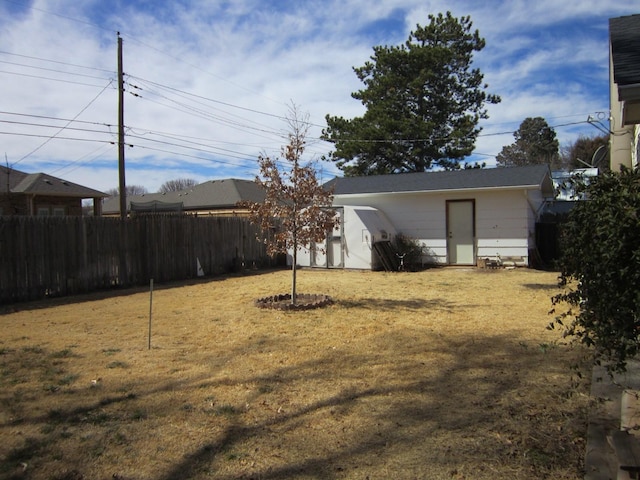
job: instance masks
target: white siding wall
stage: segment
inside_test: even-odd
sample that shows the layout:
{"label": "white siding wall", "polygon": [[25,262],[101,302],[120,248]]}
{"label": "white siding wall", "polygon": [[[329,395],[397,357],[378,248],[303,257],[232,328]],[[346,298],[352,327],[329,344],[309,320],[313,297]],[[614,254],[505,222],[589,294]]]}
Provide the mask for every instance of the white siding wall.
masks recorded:
{"label": "white siding wall", "polygon": [[522,258],[522,264],[528,265],[528,250],[534,246],[535,210],[541,201],[540,191],[528,191],[528,198],[523,189],[517,190],[478,191],[466,193],[426,193],[334,196],[334,205],[366,205],[374,207],[384,212],[399,233],[417,240],[424,245],[424,262],[447,263],[446,200],[475,200],[476,236],[476,253],[478,258],[496,258],[498,254],[504,259],[508,257]]}

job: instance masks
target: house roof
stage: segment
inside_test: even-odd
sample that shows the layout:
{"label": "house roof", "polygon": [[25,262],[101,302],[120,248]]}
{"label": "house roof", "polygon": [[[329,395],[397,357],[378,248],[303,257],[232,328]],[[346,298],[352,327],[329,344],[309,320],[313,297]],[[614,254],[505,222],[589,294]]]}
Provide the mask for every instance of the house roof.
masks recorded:
{"label": "house roof", "polygon": [[[262,202],[265,197],[264,189],[253,181],[238,179],[223,179],[221,180],[210,180],[181,191],[164,193],[154,193],[127,197],[127,210],[131,208],[131,203],[158,202],[170,204],[182,203],[183,210],[196,210],[234,208],[238,202]],[[104,214],[119,213],[119,197],[111,197],[104,202],[102,210]]]}
{"label": "house roof", "polygon": [[100,198],[109,196],[102,192],[62,179],[43,173],[27,173],[1,166],[0,167],[0,192],[6,192],[8,184],[10,193],[18,193],[36,195],[59,196],[79,198]]}
{"label": "house roof", "polygon": [[640,13],[635,15],[613,18],[609,19],[611,51],[614,82],[619,86],[619,94],[620,100],[628,100],[625,97],[625,87],[638,86],[640,83],[640,33]]}
{"label": "house roof", "polygon": [[521,188],[541,188],[544,192],[552,194],[553,190],[549,167],[545,165],[532,165],[534,166],[492,168],[395,174],[368,176],[335,178],[324,185],[329,188],[334,187],[333,195],[388,193],[431,192],[484,189]]}

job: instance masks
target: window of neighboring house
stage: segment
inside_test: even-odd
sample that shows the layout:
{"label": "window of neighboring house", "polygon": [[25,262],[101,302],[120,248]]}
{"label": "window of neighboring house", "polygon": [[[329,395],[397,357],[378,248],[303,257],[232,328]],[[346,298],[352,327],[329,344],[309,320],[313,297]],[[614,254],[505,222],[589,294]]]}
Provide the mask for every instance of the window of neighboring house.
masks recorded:
{"label": "window of neighboring house", "polygon": [[37,215],[40,216],[49,216],[50,213],[49,208],[50,207],[38,207],[37,211]]}
{"label": "window of neighboring house", "polygon": [[53,207],[53,216],[64,216],[65,214],[65,208],[63,207]]}

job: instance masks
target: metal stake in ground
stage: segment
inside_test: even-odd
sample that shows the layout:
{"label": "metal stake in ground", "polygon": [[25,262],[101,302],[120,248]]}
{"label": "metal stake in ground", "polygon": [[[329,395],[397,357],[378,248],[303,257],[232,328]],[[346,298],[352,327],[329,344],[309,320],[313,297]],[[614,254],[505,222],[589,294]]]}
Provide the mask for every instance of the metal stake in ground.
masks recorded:
{"label": "metal stake in ground", "polygon": [[150,351],[151,347],[151,343],[152,321],[152,310],[153,288],[153,279],[151,279],[150,282],[150,299],[149,318],[148,339],[148,348]]}

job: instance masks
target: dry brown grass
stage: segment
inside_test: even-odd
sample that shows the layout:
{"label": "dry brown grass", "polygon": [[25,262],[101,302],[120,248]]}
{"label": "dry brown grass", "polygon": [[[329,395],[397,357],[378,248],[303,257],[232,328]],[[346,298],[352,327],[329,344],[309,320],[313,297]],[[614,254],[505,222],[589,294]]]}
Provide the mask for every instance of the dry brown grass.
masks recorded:
{"label": "dry brown grass", "polygon": [[152,349],[147,349],[149,291],[116,292],[14,306],[0,316],[0,478],[61,479],[433,479],[581,479],[588,403],[587,383],[573,383],[570,366],[581,362],[583,352],[561,343],[557,333],[547,331],[551,296],[555,293],[556,274],[531,270],[491,271],[468,269],[439,269],[415,273],[400,273],[300,270],[299,292],[332,294],[337,304],[320,310],[290,312],[256,309],[252,303],[255,298],[288,291],[291,272],[281,271],[156,288],[154,293]]}

